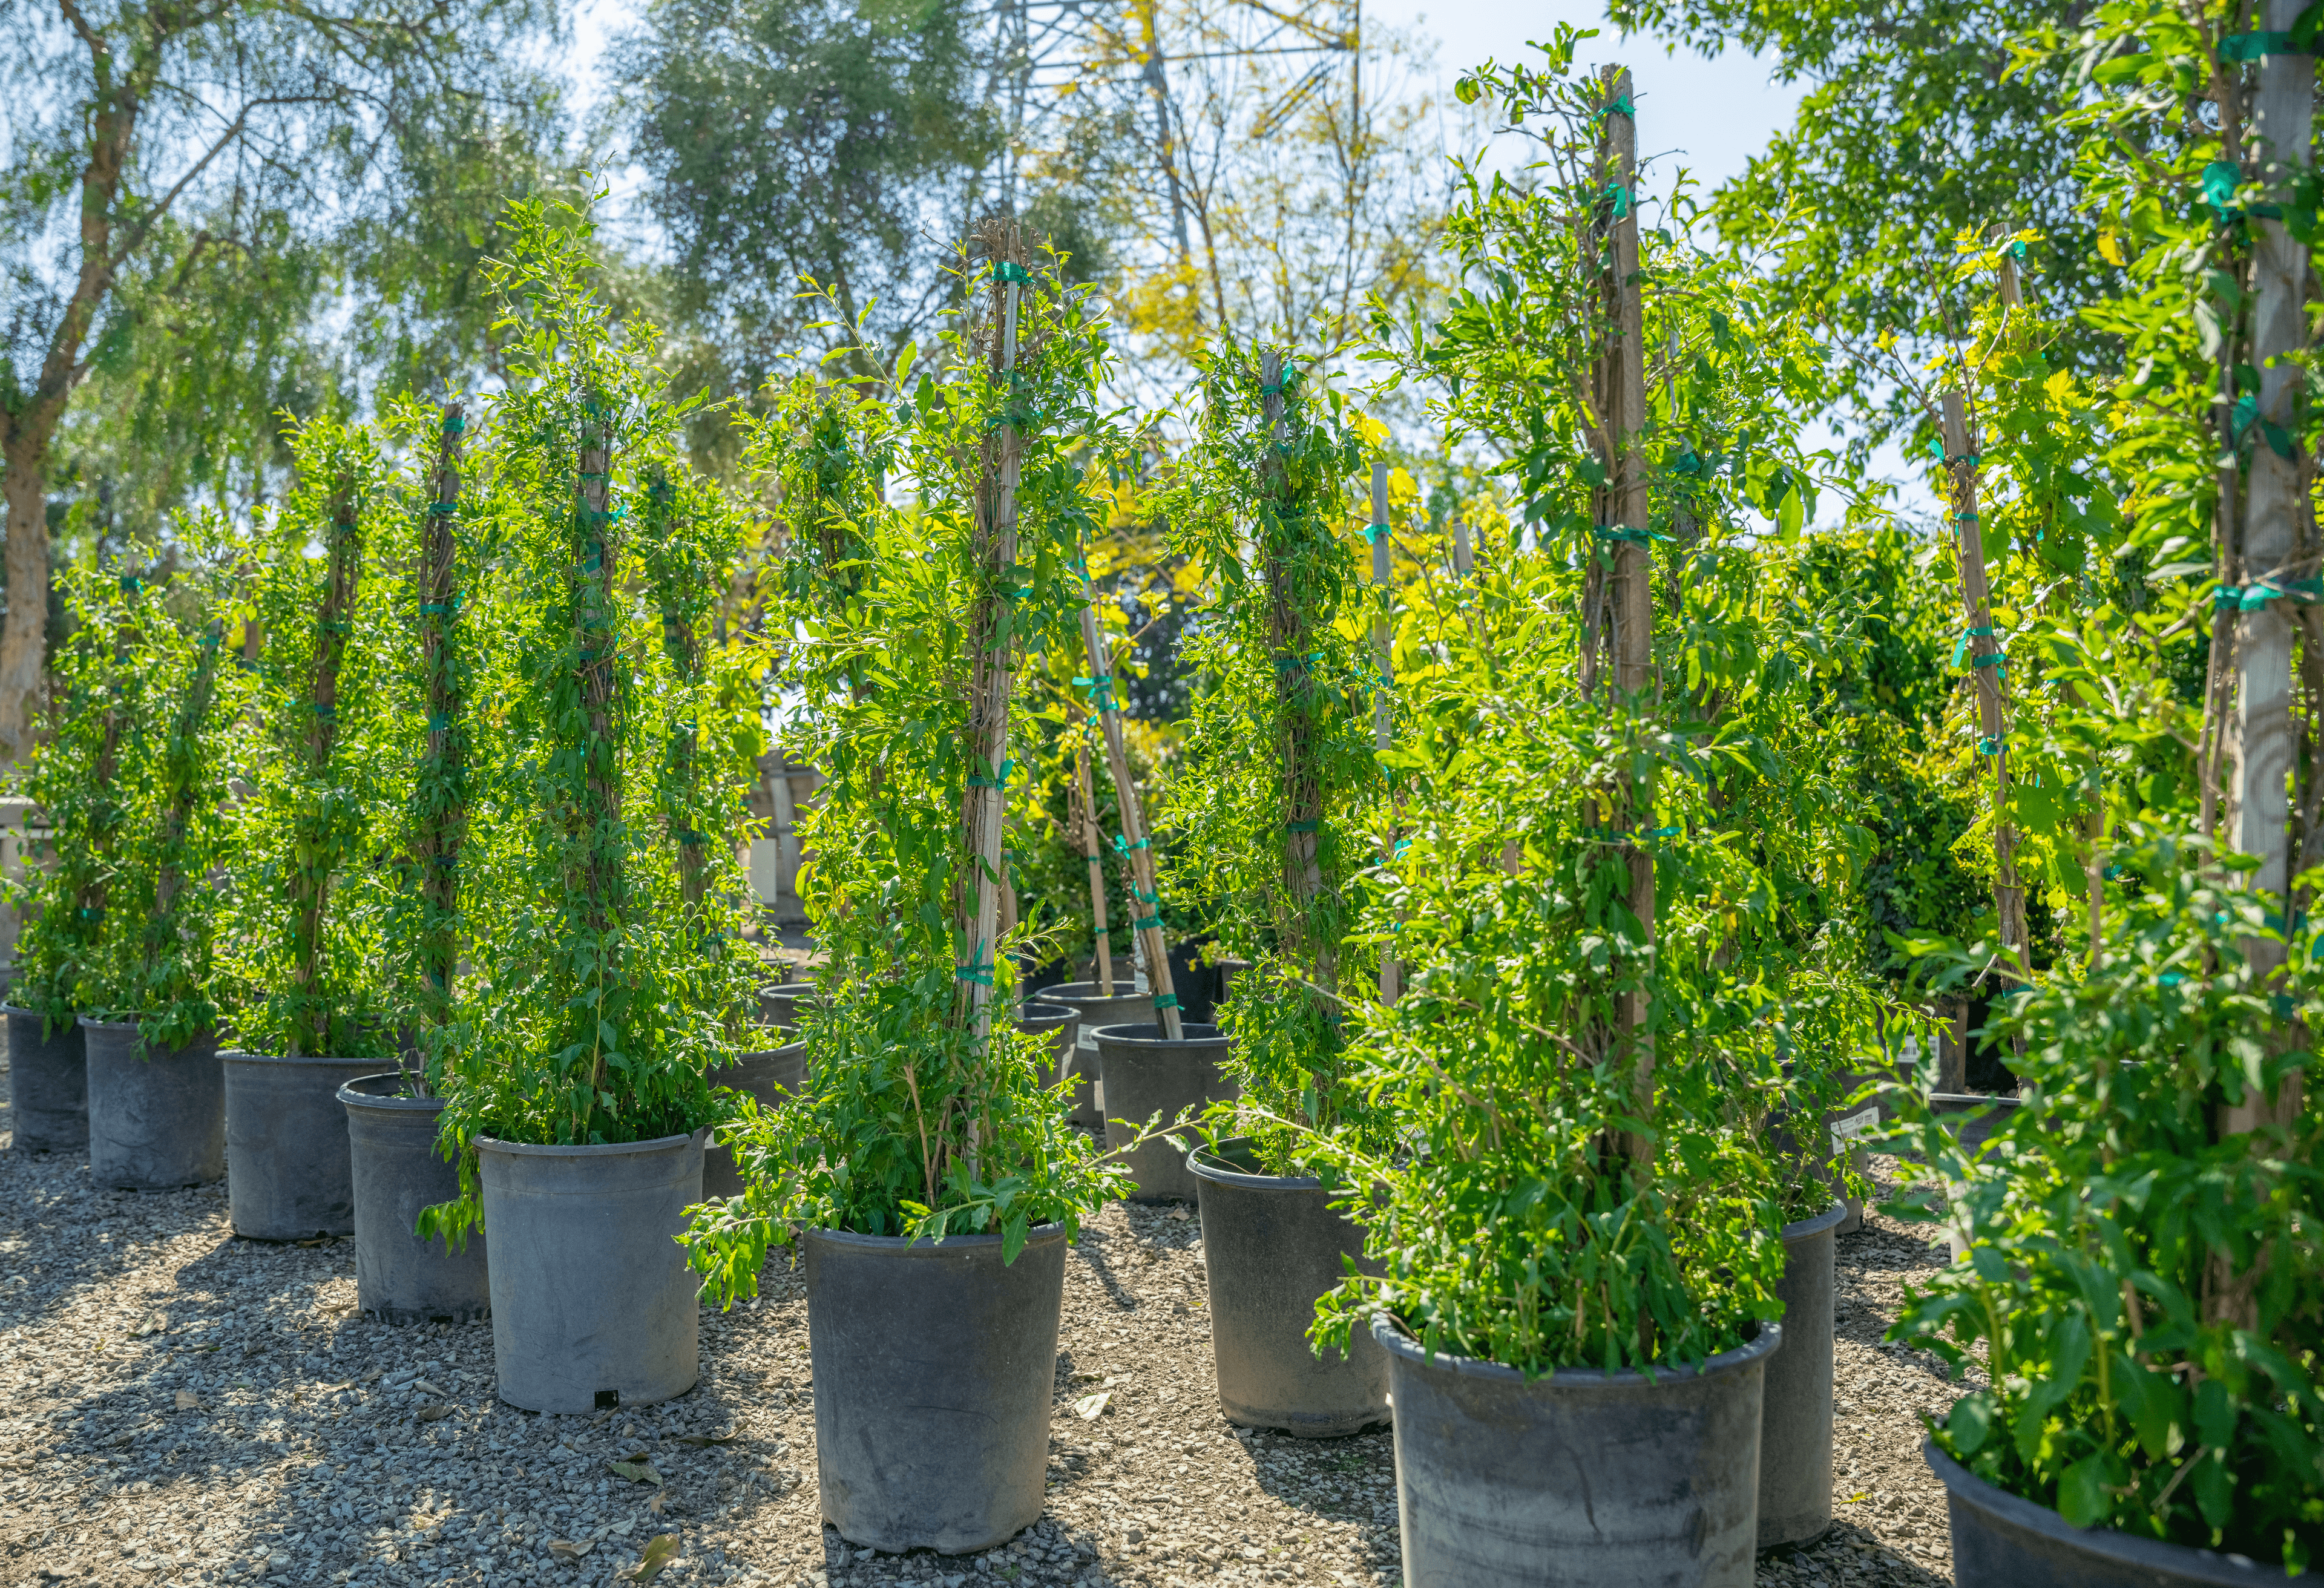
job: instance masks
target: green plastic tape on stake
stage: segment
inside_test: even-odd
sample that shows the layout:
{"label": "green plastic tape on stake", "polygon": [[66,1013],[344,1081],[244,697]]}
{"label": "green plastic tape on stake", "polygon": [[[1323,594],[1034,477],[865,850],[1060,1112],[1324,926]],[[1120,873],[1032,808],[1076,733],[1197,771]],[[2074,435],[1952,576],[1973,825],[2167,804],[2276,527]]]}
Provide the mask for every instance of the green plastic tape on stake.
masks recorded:
{"label": "green plastic tape on stake", "polygon": [[1156,995],[1153,1001],[1153,1006],[1158,1011],[1165,1010],[1181,1008],[1180,1001],[1176,993]]}
{"label": "green plastic tape on stake", "polygon": [[971,982],[989,988],[994,984],[991,969],[975,965],[955,967],[955,981]]}
{"label": "green plastic tape on stake", "polygon": [[1612,214],[1614,218],[1621,218],[1630,214],[1632,193],[1618,181],[1609,181],[1600,198],[1610,198],[1613,203]]}
{"label": "green plastic tape on stake", "polygon": [[2200,184],[2203,199],[2212,209],[2217,218],[2223,223],[2239,218],[2243,212],[2230,201],[2242,180],[2241,168],[2234,162],[2216,160],[2205,165],[2200,176]]}
{"label": "green plastic tape on stake", "polygon": [[1380,538],[1390,533],[1392,525],[1382,522],[1368,525],[1363,532],[1368,541],[1377,544]]}
{"label": "green plastic tape on stake", "polygon": [[1259,389],[1262,395],[1278,395],[1286,393],[1297,381],[1299,373],[1296,367],[1286,363],[1277,382],[1274,383],[1261,383]]}
{"label": "green plastic tape on stake", "polygon": [[2218,58],[2224,62],[2247,63],[2259,61],[2265,55],[2307,55],[2314,52],[2297,49],[2294,34],[2283,32],[2259,32],[2227,35],[2221,40]]}
{"label": "green plastic tape on stake", "polygon": [[1635,120],[1636,113],[1629,95],[1621,95],[1610,100],[1596,113],[1593,120],[1601,119],[1609,115],[1618,114]]}
{"label": "green plastic tape on stake", "polygon": [[446,436],[458,435],[464,431],[466,424],[465,416],[456,415],[443,420],[439,433]]}
{"label": "green plastic tape on stake", "polygon": [[1963,630],[1958,640],[1951,665],[1957,668],[1963,666],[1971,636],[1992,637],[1997,631],[1991,626],[1967,628]]}
{"label": "green plastic tape on stake", "polygon": [[445,502],[439,501],[430,504],[429,511],[433,516],[455,516],[458,511],[457,502]]}
{"label": "green plastic tape on stake", "polygon": [[1034,279],[1029,270],[1026,267],[1009,261],[994,261],[992,267],[992,278],[996,283],[1014,282],[1029,284]]}
{"label": "green plastic tape on stake", "polygon": [[1134,929],[1159,929],[1163,925],[1163,919],[1157,914],[1151,916],[1135,919],[1131,923]]}
{"label": "green plastic tape on stake", "polygon": [[1987,737],[1978,739],[1978,753],[1986,755],[1997,755],[2001,752],[2002,742],[1995,738]]}
{"label": "green plastic tape on stake", "polygon": [[1285,824],[1286,832],[1295,834],[1307,834],[1318,832],[1320,826],[1320,820],[1309,820],[1307,821],[1289,821]]}

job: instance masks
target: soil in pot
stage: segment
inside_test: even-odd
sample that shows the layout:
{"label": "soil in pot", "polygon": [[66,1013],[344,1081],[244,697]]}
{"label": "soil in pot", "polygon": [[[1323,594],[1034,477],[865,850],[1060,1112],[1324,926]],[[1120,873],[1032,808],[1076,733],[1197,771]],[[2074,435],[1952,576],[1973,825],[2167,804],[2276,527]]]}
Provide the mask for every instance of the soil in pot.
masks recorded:
{"label": "soil in pot", "polygon": [[1532,1380],[1500,1364],[1427,1353],[1393,1321],[1379,1319],[1373,1334],[1389,1353],[1404,1582],[1476,1588],[1537,1588],[1545,1583],[1632,1588],[1749,1588],[1755,1577],[1758,1452],[1764,1365],[1782,1343],[1781,1327],[1766,1325],[1750,1343],[1692,1369],[1663,1368],[1653,1374],[1560,1370]]}
{"label": "soil in pot", "polygon": [[455,1200],[459,1194],[456,1167],[436,1150],[442,1098],[416,1096],[401,1074],[379,1074],[349,1080],[338,1089],[349,1143],[358,1309],[392,1325],[464,1321],[484,1317],[490,1312],[486,1235],[474,1231],[457,1251],[440,1240],[422,1240],[416,1227],[422,1208]]}
{"label": "soil in pot", "polygon": [[1100,1066],[1094,1034],[1100,1026],[1152,1020],[1152,993],[1134,991],[1127,976],[1114,980],[1115,996],[1101,997],[1097,983],[1069,982],[1041,989],[1028,999],[1027,1012],[1033,1013],[1036,1002],[1044,1001],[1068,1005],[1078,1012],[1074,1043],[1074,1122],[1096,1129],[1103,1125],[1108,1112],[1100,1080]]}
{"label": "soil in pot", "polygon": [[1846,1216],[1846,1205],[1837,1203],[1823,1214],[1788,1224],[1781,1231],[1786,1263],[1776,1294],[1784,1306],[1782,1344],[1768,1360],[1765,1370],[1759,1463],[1757,1547],[1762,1550],[1803,1543],[1821,1536],[1832,1523],[1834,1294],[1836,1235]]}
{"label": "soil in pot", "polygon": [[1341,1284],[1347,1261],[1362,1258],[1363,1230],[1330,1204],[1330,1196],[1315,1177],[1260,1175],[1255,1161],[1229,1149],[1222,1157],[1197,1149],[1187,1160],[1198,1186],[1218,1399],[1227,1420],[1240,1426],[1280,1429],[1302,1437],[1337,1437],[1387,1420],[1388,1365],[1386,1354],[1366,1332],[1358,1331],[1346,1353],[1328,1348],[1319,1356],[1305,1339],[1318,1297]]}
{"label": "soil in pot", "polygon": [[2312,1572],[2287,1579],[2282,1567],[2189,1546],[2135,1537],[2104,1528],[2071,1528],[2055,1511],[1987,1483],[1924,1441],[1923,1455],[1946,1488],[1955,1582],[1961,1588],[2255,1588],[2261,1583],[2317,1583],[2324,1579]]}
{"label": "soil in pot", "polygon": [[[1167,1039],[1158,1025],[1148,1023],[1101,1026],[1095,1033],[1107,1117],[1105,1133],[1108,1149],[1122,1148],[1157,1113],[1167,1122],[1185,1109],[1240,1097],[1240,1087],[1220,1069],[1229,1051],[1229,1039],[1215,1027],[1186,1022],[1178,1039]],[[1132,1201],[1195,1200],[1199,1183],[1185,1164],[1185,1154],[1195,1140],[1191,1129],[1180,1135],[1157,1137],[1123,1158],[1135,1183]]]}
{"label": "soil in pot", "polygon": [[1013,1263],[1003,1265],[1000,1235],[953,1236],[940,1242],[811,1230],[802,1233],[822,1515],[848,1542],[890,1552],[921,1548],[958,1556],[1002,1543],[1042,1516],[1066,1249],[1061,1226],[1035,1229]]}
{"label": "soil in pot", "polygon": [[214,1182],[225,1176],[225,1088],[215,1032],[199,1033],[180,1048],[149,1049],[134,1023],[103,1022],[83,1018],[80,1022],[86,1044],[91,1181],[100,1187],[146,1190],[170,1189]]}
{"label": "soil in pot", "polygon": [[691,1389],[698,1375],[697,1282],[676,1238],[687,1224],[684,1208],[701,1200],[707,1128],[687,1135],[613,1145],[540,1146],[476,1139],[485,1226],[493,1237],[490,1295],[499,1394],[511,1404],[532,1411],[584,1414],[665,1400]]}
{"label": "soil in pot", "polygon": [[51,1031],[44,1015],[0,1004],[0,1014],[5,1014],[9,1060],[12,1147],[19,1151],[78,1152],[88,1146],[86,1053],[83,1030],[78,1021],[69,1020],[62,1029]]}
{"label": "soil in pot", "polygon": [[228,1193],[232,1227],[236,1234],[258,1240],[285,1241],[354,1233],[354,1196],[346,1114],[338,1093],[346,1083],[379,1070],[385,1058],[289,1058],[229,1050],[219,1055],[224,1072]]}
{"label": "soil in pot", "polygon": [[[761,1109],[770,1109],[799,1093],[804,1085],[806,1046],[795,1042],[777,1048],[740,1054],[731,1064],[710,1067],[707,1077],[714,1087],[724,1086],[752,1096]],[[746,1186],[732,1149],[714,1141],[706,1151],[704,1168],[704,1196],[710,1199],[724,1199],[742,1195]]]}

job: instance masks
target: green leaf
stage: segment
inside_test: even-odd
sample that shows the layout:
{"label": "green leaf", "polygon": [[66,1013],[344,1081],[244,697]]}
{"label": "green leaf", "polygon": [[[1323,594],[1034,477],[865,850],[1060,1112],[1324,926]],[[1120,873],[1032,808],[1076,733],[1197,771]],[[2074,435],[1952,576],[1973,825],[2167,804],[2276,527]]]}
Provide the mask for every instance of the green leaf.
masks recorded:
{"label": "green leaf", "polygon": [[2058,1488],[2058,1508],[2060,1515],[2070,1527],[2089,1528],[2107,1519],[2111,1510],[2110,1497],[2107,1491],[2107,1477],[2106,1458],[2101,1454],[2094,1454],[2071,1463],[2060,1475]]}
{"label": "green leaf", "polygon": [[1964,1397],[1954,1405],[1947,1419],[1947,1429],[1956,1454],[1964,1458],[1974,1454],[1983,1446],[1991,1430],[1993,1409],[1990,1393],[1982,1391]]}

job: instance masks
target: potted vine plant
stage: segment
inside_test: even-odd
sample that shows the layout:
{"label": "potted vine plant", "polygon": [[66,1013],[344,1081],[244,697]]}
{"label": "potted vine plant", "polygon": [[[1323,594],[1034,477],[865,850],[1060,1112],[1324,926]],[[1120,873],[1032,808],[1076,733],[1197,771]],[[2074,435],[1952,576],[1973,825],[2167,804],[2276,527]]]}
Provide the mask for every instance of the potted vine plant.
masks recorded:
{"label": "potted vine plant", "polygon": [[207,513],[179,526],[180,568],[142,633],[134,665],[144,672],[153,707],[113,877],[104,906],[119,922],[98,941],[84,983],[91,1178],[100,1186],[158,1190],[215,1181],[225,1174],[224,1079],[218,1055],[215,952],[217,895],[208,877],[225,850],[223,738],[237,710],[239,674],[220,665],[232,600],[232,577],[217,558],[227,539],[222,521]]}
{"label": "potted vine plant", "polygon": [[1220,1405],[1230,1421],[1318,1437],[1351,1433],[1388,1417],[1388,1358],[1362,1334],[1327,1353],[1309,1349],[1316,1298],[1337,1287],[1363,1251],[1362,1227],[1332,1205],[1344,1188],[1312,1138],[1347,1133],[1363,1153],[1384,1157],[1394,1145],[1393,1122],[1353,1089],[1344,1070],[1346,1010],[1376,995],[1381,955],[1350,937],[1369,872],[1379,863],[1380,777],[1372,734],[1374,674],[1352,615],[1358,602],[1348,486],[1362,458],[1337,392],[1276,351],[1220,350],[1204,370],[1203,428],[1170,507],[1176,549],[1198,559],[1218,587],[1192,657],[1206,681],[1172,787],[1175,870],[1181,885],[1210,907],[1222,945],[1247,962],[1220,1021],[1233,1043],[1222,1068],[1248,1110],[1222,1103],[1212,1114],[1239,1136],[1189,1153],[1185,1171],[1198,1185]]}
{"label": "potted vine plant", "polygon": [[409,733],[412,705],[425,714],[402,829],[405,857],[387,902],[389,961],[398,1003],[412,1011],[417,1064],[348,1079],[338,1090],[349,1146],[358,1306],[366,1315],[392,1323],[466,1321],[489,1313],[487,1239],[483,1232],[430,1238],[419,1231],[423,1210],[459,1197],[458,1169],[438,1150],[446,1036],[455,1014],[465,921],[463,865],[475,780],[474,695],[485,568],[463,510],[475,505],[461,477],[467,434],[466,404],[455,402],[433,411],[407,396],[389,405],[386,422],[427,466],[419,489],[403,493],[388,525],[396,540],[385,566],[408,566],[413,577],[392,596],[397,618],[418,635],[399,648],[397,669]]}
{"label": "potted vine plant", "polygon": [[[618,333],[592,284],[587,210],[538,199],[512,203],[503,226],[511,245],[490,276],[508,306],[512,377],[479,451],[507,595],[489,607],[506,679],[507,722],[492,738],[491,804],[472,809],[464,848],[498,898],[473,934],[471,990],[435,1037],[445,1095],[440,1140],[460,1160],[462,1199],[427,1210],[421,1233],[438,1239],[482,1224],[493,1238],[489,1274],[499,1394],[526,1409],[572,1413],[664,1399],[690,1389],[698,1373],[698,1307],[676,1236],[700,1193],[707,1129],[724,1111],[706,1076],[751,978],[738,959],[739,933],[714,909],[690,905],[670,826],[670,789],[659,776],[673,726],[704,708],[700,692],[670,676],[665,651],[628,592],[652,522],[642,512],[686,407],[667,402],[651,328],[633,322]],[[738,787],[708,777],[677,811],[715,868],[733,848],[743,813]]]}
{"label": "potted vine plant", "polygon": [[[1891,1337],[1966,1366],[1977,1353],[1986,1379],[1931,1424],[1927,1459],[1948,1488],[1958,1574],[1966,1584],[2037,1581],[2181,1583],[2256,1581],[2310,1572],[2324,1542],[2324,1405],[2314,1375],[2324,1272],[2312,1250],[2319,1214],[2318,1117],[2312,1106],[2252,1128],[2236,1112],[2310,1086],[2317,1060],[2305,1043],[2270,1041],[2270,1027],[2287,1014],[2311,1030],[2319,1018],[2311,933],[2287,938],[2247,885],[2211,863],[2210,848],[2166,828],[2143,825],[2120,834],[2119,872],[2135,882],[2109,910],[2101,954],[2080,978],[2046,978],[1999,1016],[2030,1099],[1972,1150],[1917,1103],[1896,1129],[1950,1187],[1950,1205],[1914,1196],[1898,1211],[1951,1230],[1964,1258],[1909,1294]],[[1985,953],[1934,955],[1940,985],[1977,975]]]}
{"label": "potted vine plant", "polygon": [[1069,564],[1088,511],[1084,447],[1107,439],[1093,401],[1107,352],[1089,297],[1031,262],[1013,222],[982,225],[964,276],[975,313],[915,383],[898,370],[881,391],[907,405],[899,450],[918,505],[866,512],[852,522],[863,600],[816,599],[815,623],[798,624],[783,666],[803,697],[790,736],[828,778],[811,826],[817,863],[802,882],[828,962],[805,1026],[811,1075],[806,1094],[771,1112],[743,1103],[744,1196],[699,1209],[687,1240],[706,1289],[727,1299],[752,1293],[769,1243],[797,1241],[804,1251],[823,1516],[848,1541],[877,1547],[965,1553],[1001,1542],[1041,1515],[1066,1240],[1122,1186],[1123,1174],[1068,1125],[1062,1091],[1044,1085],[1044,1043],[1001,1019],[1013,990],[1013,958],[1000,929],[1000,848],[1016,747],[1010,697],[1027,654],[1065,633],[1080,597]]}
{"label": "potted vine plant", "polygon": [[23,788],[51,829],[47,861],[9,885],[11,903],[22,923],[5,1017],[11,1078],[12,1145],[17,1151],[83,1151],[88,1144],[86,1054],[78,1016],[85,1010],[115,913],[106,908],[136,793],[131,782],[145,771],[150,685],[143,657],[148,626],[163,623],[159,585],[119,564],[60,570],[60,577],[69,628],[53,660],[51,718]]}
{"label": "potted vine plant", "polygon": [[249,795],[233,809],[234,845],[245,873],[227,912],[228,974],[238,984],[237,1047],[223,1053],[232,1227],[246,1238],[290,1240],[354,1233],[354,1186],[341,1085],[394,1060],[384,927],[394,881],[378,858],[388,843],[408,755],[390,678],[402,637],[374,545],[387,503],[388,469],[368,431],[325,413],[299,425],[290,437],[297,481],[272,523],[258,561],[255,598],[262,642],[252,692],[254,751],[239,776]]}

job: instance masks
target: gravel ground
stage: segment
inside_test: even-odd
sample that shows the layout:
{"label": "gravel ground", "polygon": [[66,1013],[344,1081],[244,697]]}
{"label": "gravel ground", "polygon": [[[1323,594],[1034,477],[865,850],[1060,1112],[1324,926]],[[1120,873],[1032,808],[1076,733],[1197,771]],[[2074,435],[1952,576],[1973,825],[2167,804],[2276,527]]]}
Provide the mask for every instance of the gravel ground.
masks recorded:
{"label": "gravel ground", "polygon": [[[355,1316],[352,1242],[276,1247],[231,1237],[223,1186],[154,1196],[91,1191],[85,1158],[6,1153],[0,1165],[0,1583],[176,1584],[272,1582],[364,1588],[440,1583],[608,1585],[666,1554],[659,1583],[852,1584],[1395,1583],[1398,1581],[1392,1444],[1384,1430],[1324,1443],[1238,1434],[1219,1417],[1212,1392],[1197,1222],[1168,1212],[1113,1207],[1086,1231],[1068,1269],[1048,1512],[1026,1536],[982,1557],[877,1556],[849,1550],[818,1521],[802,1288],[777,1257],[759,1304],[703,1317],[701,1384],[672,1404],[587,1417],[533,1416],[494,1400],[489,1324],[395,1329]],[[1822,1542],[1761,1565],[1761,1583],[1950,1583],[1941,1491],[1919,1461],[1916,1414],[1950,1399],[1933,1367],[1877,1345],[1906,1277],[1942,1260],[1925,1238],[1878,1217],[1841,1242],[1838,1523]],[[1074,1408],[1103,1391],[1104,1408],[1086,1419]]]}

